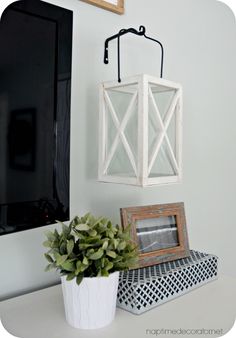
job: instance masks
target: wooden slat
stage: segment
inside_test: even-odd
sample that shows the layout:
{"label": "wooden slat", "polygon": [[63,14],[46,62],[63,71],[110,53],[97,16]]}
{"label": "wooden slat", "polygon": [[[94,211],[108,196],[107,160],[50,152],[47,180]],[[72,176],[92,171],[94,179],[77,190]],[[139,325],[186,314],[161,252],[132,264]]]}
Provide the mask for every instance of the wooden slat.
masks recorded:
{"label": "wooden slat", "polygon": [[114,183],[119,184],[125,184],[136,185],[134,186],[140,185],[136,177],[132,177],[113,175],[102,175],[100,176],[99,177],[99,181],[104,182]]}
{"label": "wooden slat", "polygon": [[[154,108],[156,119],[161,128],[161,129],[163,132],[165,128],[164,127],[160,112],[158,108],[154,98],[153,95],[152,91],[149,85],[149,94],[151,101],[152,104]],[[152,118],[152,115],[151,116]]]}
{"label": "wooden slat", "polygon": [[183,111],[183,101],[182,88],[180,88],[179,91],[179,101],[177,106],[176,117],[176,158],[179,168],[179,176],[181,181],[182,179],[182,170],[183,172],[182,163],[182,154],[183,134],[183,117],[182,119]]}
{"label": "wooden slat", "polygon": [[104,82],[103,84],[105,89],[110,89],[115,88],[115,89],[119,88],[128,87],[133,85],[137,86],[139,82],[141,75],[137,75],[137,76],[128,77],[121,80],[123,81],[120,83],[116,81],[112,81]]}
{"label": "wooden slat", "polygon": [[177,175],[179,172],[179,167],[176,160],[174,153],[172,149],[172,147],[170,143],[169,138],[165,132],[165,138],[167,143],[167,147],[168,146],[171,157],[170,158],[171,163],[174,165],[175,170],[174,170],[176,173]]}
{"label": "wooden slat", "polygon": [[148,178],[148,182],[147,180],[149,186],[156,185],[166,185],[171,184],[180,183],[180,179],[179,176],[165,176],[161,177],[154,177]]}
{"label": "wooden slat", "polygon": [[148,85],[145,74],[144,74],[139,77],[138,88],[139,93],[138,98],[138,136],[137,134],[138,140],[138,176],[139,182],[141,186],[145,186],[148,176],[148,137],[147,139],[148,131]]}
{"label": "wooden slat", "polygon": [[99,176],[102,175],[103,171],[104,162],[106,157],[106,142],[107,144],[106,135],[107,125],[105,107],[104,100],[104,96],[103,85],[100,85],[99,92],[99,99],[100,103],[99,108],[99,161],[98,172]]}
{"label": "wooden slat", "polygon": [[148,82],[151,84],[159,85],[163,87],[165,87],[170,90],[176,89],[178,90],[182,86],[178,83],[173,82],[162,78],[158,78],[150,75],[146,75],[147,77]]}

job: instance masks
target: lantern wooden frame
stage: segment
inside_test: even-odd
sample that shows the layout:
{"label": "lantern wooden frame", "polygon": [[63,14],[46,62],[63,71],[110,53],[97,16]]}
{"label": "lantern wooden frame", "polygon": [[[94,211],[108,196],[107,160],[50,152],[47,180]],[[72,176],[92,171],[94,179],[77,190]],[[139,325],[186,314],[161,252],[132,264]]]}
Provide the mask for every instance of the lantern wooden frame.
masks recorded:
{"label": "lantern wooden frame", "polygon": [[[104,182],[130,184],[146,187],[151,185],[177,183],[180,182],[182,177],[182,89],[181,85],[170,81],[144,74],[124,79],[121,83],[115,82],[108,82],[101,84],[100,89],[99,144],[99,180]],[[108,168],[118,146],[119,142],[122,142],[134,172],[134,177],[130,177],[122,174],[110,175],[108,172]],[[150,177],[150,173],[154,162],[156,160],[164,139],[168,148],[170,160],[175,172],[174,175]],[[132,108],[137,104],[138,123],[137,134],[138,141],[137,160],[135,159],[129,143],[125,135],[125,129],[132,113]],[[109,90],[132,94],[130,103],[121,122],[118,117],[108,93]],[[159,93],[172,90],[175,93],[164,118],[161,115],[153,96],[153,90],[157,90]],[[149,159],[148,137],[149,109],[149,104],[152,104],[155,112],[155,122],[161,132],[157,133],[155,144]],[[108,150],[107,121],[108,110],[117,129],[117,134],[109,152]],[[167,132],[171,119],[175,114],[175,154],[172,148]]]}

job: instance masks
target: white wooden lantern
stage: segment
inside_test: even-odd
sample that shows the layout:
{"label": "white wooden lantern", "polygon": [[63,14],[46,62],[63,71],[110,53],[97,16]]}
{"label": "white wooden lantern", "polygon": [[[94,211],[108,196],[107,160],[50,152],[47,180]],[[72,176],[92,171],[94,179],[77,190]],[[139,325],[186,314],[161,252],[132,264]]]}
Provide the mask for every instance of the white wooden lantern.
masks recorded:
{"label": "white wooden lantern", "polygon": [[100,88],[100,106],[99,157],[99,180],[105,182],[119,183],[145,186],[180,182],[182,174],[182,90],[181,85],[159,78],[144,74],[124,79],[121,83],[115,82],[107,82],[102,84]]}

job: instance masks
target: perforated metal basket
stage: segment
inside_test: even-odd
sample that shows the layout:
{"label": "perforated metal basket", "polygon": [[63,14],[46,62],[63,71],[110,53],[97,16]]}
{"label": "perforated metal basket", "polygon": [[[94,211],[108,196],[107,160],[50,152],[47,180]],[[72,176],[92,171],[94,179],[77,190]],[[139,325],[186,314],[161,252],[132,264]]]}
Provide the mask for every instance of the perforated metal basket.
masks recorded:
{"label": "perforated metal basket", "polygon": [[191,250],[189,257],[180,259],[170,262],[162,263],[158,265],[122,272],[120,274],[118,291],[117,306],[121,308],[129,311],[135,314],[140,314],[170,300],[178,297],[217,278],[218,264],[218,257],[213,255]]}

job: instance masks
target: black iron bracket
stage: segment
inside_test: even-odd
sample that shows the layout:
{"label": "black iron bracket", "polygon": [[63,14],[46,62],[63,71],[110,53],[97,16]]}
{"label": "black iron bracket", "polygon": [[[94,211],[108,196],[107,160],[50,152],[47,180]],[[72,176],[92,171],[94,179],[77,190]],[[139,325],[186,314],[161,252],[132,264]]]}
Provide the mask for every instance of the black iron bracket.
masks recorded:
{"label": "black iron bracket", "polygon": [[161,42],[157,40],[146,35],[146,29],[144,26],[140,26],[138,32],[136,29],[132,28],[126,29],[122,29],[116,34],[110,37],[105,40],[104,55],[104,63],[107,64],[109,63],[109,55],[108,51],[109,47],[109,42],[115,39],[117,39],[117,49],[118,69],[118,82],[121,82],[120,67],[120,37],[128,33],[132,33],[139,36],[143,36],[147,39],[156,42],[161,48],[161,64],[160,69],[161,67],[160,74],[161,79],[163,76],[164,55],[164,48]]}

